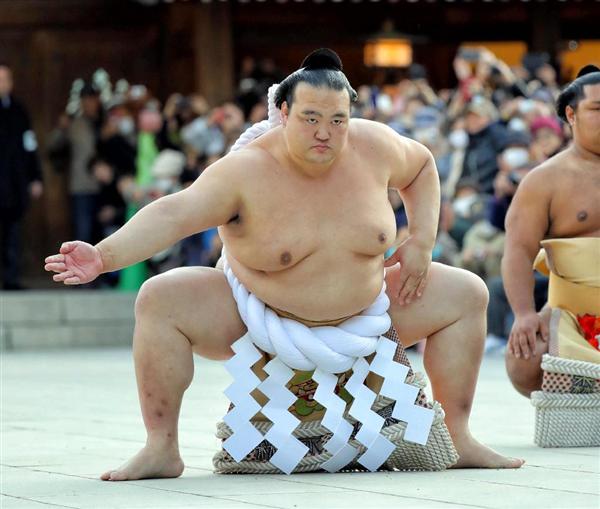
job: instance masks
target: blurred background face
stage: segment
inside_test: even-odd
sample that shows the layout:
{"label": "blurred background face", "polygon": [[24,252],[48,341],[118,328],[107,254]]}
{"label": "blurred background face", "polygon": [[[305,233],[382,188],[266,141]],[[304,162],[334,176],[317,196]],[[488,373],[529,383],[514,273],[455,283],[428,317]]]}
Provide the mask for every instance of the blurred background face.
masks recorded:
{"label": "blurred background face", "polygon": [[433,126],[425,128],[421,128],[414,131],[413,135],[415,140],[427,147],[430,151],[435,152],[445,148],[445,144],[440,132],[437,126]]}
{"label": "blurred background face", "polygon": [[463,117],[458,117],[452,124],[450,130],[448,134],[448,142],[451,150],[461,150],[466,148],[469,142],[468,135],[465,128],[465,121]]}
{"label": "blurred background face", "polygon": [[267,105],[263,102],[259,102],[253,106],[249,115],[248,119],[249,123],[253,124],[261,121],[268,118],[268,110]]}
{"label": "blurred background face", "polygon": [[537,130],[534,137],[534,141],[538,143],[544,155],[548,156],[548,157],[556,153],[560,148],[562,144],[562,138],[553,129],[544,127]]}
{"label": "blurred background face", "polygon": [[421,98],[417,97],[412,97],[407,100],[404,111],[407,116],[413,117],[417,111],[425,106],[425,104]]}
{"label": "blurred background face", "polygon": [[465,128],[469,134],[475,134],[479,132],[483,129],[490,123],[490,119],[486,116],[470,111],[465,115]]}
{"label": "blurred background face", "polygon": [[146,109],[141,111],[138,116],[138,126],[141,131],[146,132],[155,133],[159,131],[162,126],[162,119],[161,114],[157,111]]}
{"label": "blurred background face", "polygon": [[12,72],[8,67],[4,66],[0,66],[0,97],[6,96],[11,94],[13,86],[12,76]]}
{"label": "blurred background face", "polygon": [[243,129],[244,125],[244,115],[242,110],[233,103],[226,103],[222,108],[222,113],[221,128],[225,134],[234,133]]}
{"label": "blurred background face", "polygon": [[518,147],[516,146],[507,148],[503,151],[498,159],[498,163],[500,171],[507,173],[509,172],[525,166],[529,163],[530,158],[528,149],[525,147]]}
{"label": "blurred background face", "polygon": [[81,98],[81,110],[84,116],[94,118],[98,115],[101,105],[99,96],[95,95],[86,95]]}
{"label": "blurred background face", "polygon": [[347,139],[348,124],[350,116],[350,98],[346,89],[339,91],[324,87],[316,88],[302,82],[297,85],[294,94],[294,101],[290,109],[285,102],[282,106],[282,114],[285,136],[289,151],[293,157],[315,164],[330,164],[341,151],[345,144]]}
{"label": "blurred background face", "polygon": [[108,185],[112,181],[114,177],[114,173],[113,169],[109,164],[104,161],[97,161],[92,168],[93,173],[95,177],[101,184]]}
{"label": "blurred background face", "polygon": [[556,72],[552,66],[548,64],[544,64],[536,70],[535,74],[537,78],[541,80],[544,84],[548,85],[555,84],[556,80]]}
{"label": "blurred background face", "polygon": [[369,105],[371,101],[371,90],[369,86],[365,85],[361,85],[358,89],[357,91],[358,97],[358,103],[362,105]]}

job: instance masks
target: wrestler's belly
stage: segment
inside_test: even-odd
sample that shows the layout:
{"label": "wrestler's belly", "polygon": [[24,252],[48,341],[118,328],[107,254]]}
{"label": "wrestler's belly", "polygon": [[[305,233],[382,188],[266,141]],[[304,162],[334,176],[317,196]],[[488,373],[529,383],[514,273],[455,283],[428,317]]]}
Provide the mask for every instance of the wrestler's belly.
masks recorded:
{"label": "wrestler's belly", "polygon": [[272,307],[310,321],[328,321],[357,314],[371,305],[381,290],[384,278],[383,255],[369,256],[348,253],[317,251],[291,268],[274,272],[257,271],[244,266],[228,251],[227,259],[234,273],[247,289],[268,305]]}

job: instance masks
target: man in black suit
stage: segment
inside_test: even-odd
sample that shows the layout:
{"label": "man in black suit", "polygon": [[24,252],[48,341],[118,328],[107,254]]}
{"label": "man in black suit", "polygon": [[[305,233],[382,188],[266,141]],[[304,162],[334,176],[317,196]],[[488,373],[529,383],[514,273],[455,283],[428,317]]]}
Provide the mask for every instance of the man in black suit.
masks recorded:
{"label": "man in black suit", "polygon": [[41,169],[37,153],[37,143],[35,135],[31,127],[28,113],[24,106],[12,94],[13,85],[12,72],[9,66],[0,61],[0,222],[2,254],[2,271],[3,289],[8,290],[22,289],[19,279],[20,233],[20,223],[27,209],[30,197],[39,198],[43,192]]}

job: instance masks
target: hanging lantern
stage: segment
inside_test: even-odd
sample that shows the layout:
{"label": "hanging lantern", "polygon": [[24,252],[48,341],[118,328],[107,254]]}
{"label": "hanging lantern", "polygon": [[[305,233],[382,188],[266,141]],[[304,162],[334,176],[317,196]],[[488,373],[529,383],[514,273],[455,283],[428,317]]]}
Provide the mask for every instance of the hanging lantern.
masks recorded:
{"label": "hanging lantern", "polygon": [[383,29],[380,33],[376,34],[367,41],[364,47],[364,64],[368,67],[399,68],[411,66],[413,59],[412,41],[406,36],[394,31],[392,22],[388,19],[384,24]]}

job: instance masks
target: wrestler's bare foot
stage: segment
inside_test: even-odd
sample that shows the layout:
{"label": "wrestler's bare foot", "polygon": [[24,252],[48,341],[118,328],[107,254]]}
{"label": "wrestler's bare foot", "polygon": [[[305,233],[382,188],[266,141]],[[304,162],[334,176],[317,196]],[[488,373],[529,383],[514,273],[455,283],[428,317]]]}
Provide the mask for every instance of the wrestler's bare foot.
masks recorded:
{"label": "wrestler's bare foot", "polygon": [[107,481],[117,481],[134,480],[150,478],[170,478],[179,477],[182,473],[184,469],[184,464],[180,456],[176,446],[154,446],[147,444],[144,448],[137,453],[134,457],[117,469],[108,471],[101,475],[101,479]]}
{"label": "wrestler's bare foot", "polygon": [[475,440],[472,436],[468,435],[459,439],[453,435],[454,444],[459,456],[459,460],[452,468],[491,468],[496,469],[515,468],[519,468],[526,462],[521,459],[506,457],[499,454]]}

